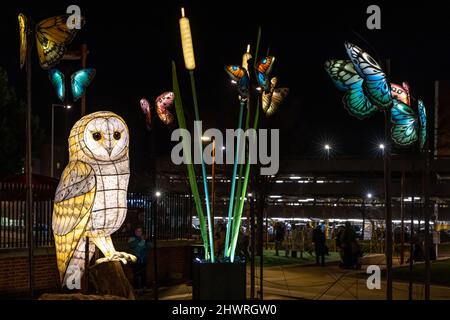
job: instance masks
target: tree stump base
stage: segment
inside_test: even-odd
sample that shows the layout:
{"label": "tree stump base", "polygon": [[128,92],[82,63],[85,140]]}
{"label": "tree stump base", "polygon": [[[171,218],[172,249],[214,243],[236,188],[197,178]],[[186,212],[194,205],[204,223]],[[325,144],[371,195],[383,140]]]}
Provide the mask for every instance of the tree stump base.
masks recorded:
{"label": "tree stump base", "polygon": [[129,282],[123,270],[122,264],[118,261],[111,261],[95,265],[89,269],[89,276],[91,281],[94,286],[96,293],[100,295],[107,295],[123,297],[131,300],[135,300],[133,288]]}

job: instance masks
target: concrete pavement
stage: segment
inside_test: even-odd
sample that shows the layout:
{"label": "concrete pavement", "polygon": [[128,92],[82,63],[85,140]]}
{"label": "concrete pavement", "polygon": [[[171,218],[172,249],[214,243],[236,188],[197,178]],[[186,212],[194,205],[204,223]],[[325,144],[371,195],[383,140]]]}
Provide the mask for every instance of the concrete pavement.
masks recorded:
{"label": "concrete pavement", "polygon": [[[367,277],[365,271],[368,265],[380,265],[384,269],[384,255],[377,254],[364,257],[362,270],[348,270],[340,269],[335,263],[322,267],[311,265],[296,265],[264,267],[264,299],[301,299],[324,300],[385,300],[386,280],[381,280],[381,290],[369,290],[366,285]],[[192,287],[185,284],[160,288],[159,295],[161,300],[192,300]],[[408,300],[408,282],[393,281],[393,296],[395,300]],[[438,300],[450,300],[450,287],[433,286],[431,288],[431,298]],[[424,284],[413,284],[413,300],[424,300]],[[250,268],[247,268],[247,285],[248,297],[250,297]],[[148,293],[139,297],[142,299],[152,299],[152,294]],[[257,267],[256,272],[256,292],[258,292],[259,278]],[[398,267],[398,260],[394,260],[394,265]]]}

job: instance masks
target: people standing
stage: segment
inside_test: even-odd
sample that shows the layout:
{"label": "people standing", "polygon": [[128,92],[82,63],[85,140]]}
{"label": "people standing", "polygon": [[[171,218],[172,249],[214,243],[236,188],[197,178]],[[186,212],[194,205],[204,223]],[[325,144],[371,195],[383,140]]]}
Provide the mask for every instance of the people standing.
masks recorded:
{"label": "people standing", "polygon": [[279,250],[281,249],[284,239],[285,233],[285,229],[283,225],[279,222],[277,222],[274,227],[275,229],[275,255],[278,256],[279,254]]}
{"label": "people standing", "polygon": [[341,241],[342,241],[342,235],[344,231],[344,226],[340,225],[335,230],[335,241],[336,249],[339,253],[340,258],[341,262],[340,262],[339,266],[342,267],[345,265],[344,262],[344,252]]}
{"label": "people standing", "polygon": [[291,231],[289,231],[285,224],[284,241],[285,257],[289,257],[289,254],[292,246],[291,235]]}
{"label": "people standing", "polygon": [[314,244],[316,259],[316,264],[318,265],[325,266],[325,262],[326,240],[325,234],[322,229],[321,225],[319,225],[314,229],[313,233],[313,237],[312,240]]}
{"label": "people standing", "polygon": [[304,232],[304,251],[308,252],[311,257],[313,254],[312,241],[313,243],[312,237],[313,239],[313,229],[310,224],[308,224],[306,225],[306,229]]}
{"label": "people standing", "polygon": [[300,257],[303,258],[302,239],[302,234],[301,229],[294,224],[292,226],[291,236],[292,240],[292,256],[293,258],[297,258],[297,252],[300,251]]}
{"label": "people standing", "polygon": [[348,220],[345,224],[345,228],[341,234],[340,244],[342,248],[343,252],[343,257],[344,267],[347,268],[352,268],[355,263],[355,258],[353,254],[354,245],[356,242],[356,234],[353,228]]}

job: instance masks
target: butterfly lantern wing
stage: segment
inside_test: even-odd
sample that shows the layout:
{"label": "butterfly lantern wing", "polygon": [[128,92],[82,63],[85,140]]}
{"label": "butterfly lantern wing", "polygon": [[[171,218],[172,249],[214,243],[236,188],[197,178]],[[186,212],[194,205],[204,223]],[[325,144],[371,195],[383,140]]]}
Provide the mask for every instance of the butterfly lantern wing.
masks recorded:
{"label": "butterfly lantern wing", "polygon": [[274,76],[271,80],[271,86],[269,92],[262,92],[262,108],[264,113],[266,113],[270,106],[273,94],[276,86],[278,82],[278,79],[275,77]]}
{"label": "butterfly lantern wing", "polygon": [[[268,118],[269,117],[278,110],[279,106],[281,105],[288,94],[289,92],[289,88],[276,88],[273,93],[270,100],[270,103],[265,111],[263,108],[263,110]],[[264,94],[263,96],[263,101],[264,99]]]}
{"label": "butterfly lantern wing", "polygon": [[164,92],[164,93],[158,96],[155,101],[157,114],[161,121],[166,125],[170,125],[173,123],[174,117],[170,110],[173,105],[174,100],[175,96],[173,92]]}
{"label": "butterfly lantern wing", "polygon": [[268,93],[262,92],[262,107],[264,114],[265,112],[266,117],[270,117],[274,113],[276,112],[278,108],[283,102],[285,98],[289,92],[289,88],[276,88],[278,80],[275,76],[271,80],[271,85],[270,89]]}
{"label": "butterfly lantern wing", "polygon": [[140,105],[141,109],[144,114],[146,122],[146,126],[149,131],[151,128],[151,115],[150,104],[148,100],[144,98],[143,97],[140,101]]}
{"label": "butterfly lantern wing", "polygon": [[56,69],[50,69],[49,72],[49,78],[56,91],[59,100],[63,102],[65,98],[65,79],[64,75],[60,70]]}
{"label": "butterfly lantern wing", "polygon": [[380,108],[380,109],[385,110],[392,106],[391,90],[386,75],[376,60],[372,58],[369,54],[357,46],[347,42],[345,44],[347,52],[357,72],[363,79],[363,87],[365,95],[369,98],[372,103]]}
{"label": "butterfly lantern wing", "polygon": [[394,84],[396,83],[391,83],[390,85],[391,89],[391,93],[392,97],[393,98],[409,106],[410,106],[410,101],[409,88],[402,85]]}
{"label": "butterfly lantern wing", "polygon": [[418,99],[418,110],[420,126],[420,134],[419,139],[420,143],[420,147],[422,150],[425,146],[426,141],[427,137],[427,122],[426,109],[424,104],[422,100]]}
{"label": "butterfly lantern wing", "polygon": [[20,63],[20,68],[24,68],[23,67],[25,63],[28,46],[28,38],[29,28],[28,21],[25,15],[21,13],[18,15],[19,27],[19,33],[20,45],[19,49]]}
{"label": "butterfly lantern wing", "polygon": [[353,64],[350,60],[327,60],[324,65],[325,69],[335,85],[338,89],[345,92],[343,99],[344,108],[349,112],[349,114],[359,119],[362,119],[370,117],[379,110],[372,103],[364,93],[363,86],[363,79],[357,72]]}
{"label": "butterfly lantern wing", "polygon": [[269,56],[262,58],[258,63],[255,71],[258,84],[262,91],[266,92],[268,91],[270,87],[270,83],[269,78],[273,65],[275,58],[274,56]]}
{"label": "butterfly lantern wing", "polygon": [[395,143],[401,146],[408,146],[412,144],[417,141],[418,137],[418,121],[417,116],[411,107],[395,99],[393,101],[393,106],[390,111],[391,111],[391,121],[392,125],[391,132],[391,137]]}
{"label": "butterfly lantern wing", "polygon": [[93,68],[85,68],[87,69],[82,69],[72,74],[71,79],[71,84],[73,100],[76,101],[82,97],[85,93],[87,88],[90,84],[95,76],[96,72],[97,71]]}
{"label": "butterfly lantern wing", "polygon": [[410,98],[411,96],[409,83],[407,82],[402,82],[402,86],[405,91],[406,91],[408,98],[408,105],[410,105],[411,100]]}
{"label": "butterfly lantern wing", "polygon": [[243,98],[247,98],[249,94],[249,81],[248,74],[246,69],[240,66],[236,65],[227,65],[229,66],[225,66],[225,70],[229,76],[232,82],[233,83],[237,85],[237,88],[239,93]]}
{"label": "butterfly lantern wing", "polygon": [[[47,70],[57,65],[64,55],[66,51],[67,45],[71,43],[78,30],[77,28],[70,29],[67,24],[67,20],[71,16],[67,15],[61,15],[45,19],[37,24],[35,32],[37,50],[40,64],[42,68]],[[81,26],[83,26],[85,22],[84,18],[81,16]]]}

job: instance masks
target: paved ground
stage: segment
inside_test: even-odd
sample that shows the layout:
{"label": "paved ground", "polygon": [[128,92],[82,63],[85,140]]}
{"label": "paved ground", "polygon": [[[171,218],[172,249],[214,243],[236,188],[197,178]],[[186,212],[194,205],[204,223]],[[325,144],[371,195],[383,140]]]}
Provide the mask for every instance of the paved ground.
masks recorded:
{"label": "paved ground", "polygon": [[[295,265],[264,267],[264,299],[303,299],[326,300],[385,300],[386,281],[381,280],[381,290],[368,290],[366,284],[366,277],[361,275],[369,264],[380,265],[383,269],[384,261],[384,255],[371,255],[363,260],[364,264],[362,270],[341,270],[334,262],[324,267],[318,267],[314,265]],[[184,284],[160,289],[160,299],[178,299],[183,300],[192,298],[192,287]],[[394,281],[393,290],[394,299],[408,300],[408,282]],[[450,287],[431,286],[431,299],[450,299]],[[422,300],[424,296],[424,286],[420,284],[413,284],[413,300]],[[150,292],[139,297],[143,299],[152,299],[154,295]],[[248,282],[248,296],[250,296],[249,281]],[[256,283],[259,284],[259,278],[257,273]],[[394,260],[394,264],[398,266],[398,261]],[[250,270],[248,269],[248,279]]]}
{"label": "paved ground", "polygon": [[[322,268],[309,266],[305,267],[278,268],[269,268],[265,271],[264,280],[264,299],[303,299],[326,300],[357,300],[376,299],[381,300],[385,299],[385,295],[386,281],[381,281],[381,290],[368,290],[366,284],[366,278],[360,277],[361,271],[347,270],[340,269],[336,266],[329,266]],[[408,299],[408,283],[402,282],[394,282],[393,289],[394,299]],[[431,291],[432,299],[450,299],[450,287],[444,287],[432,286]],[[415,284],[413,290],[413,299],[423,299],[423,285]]]}

